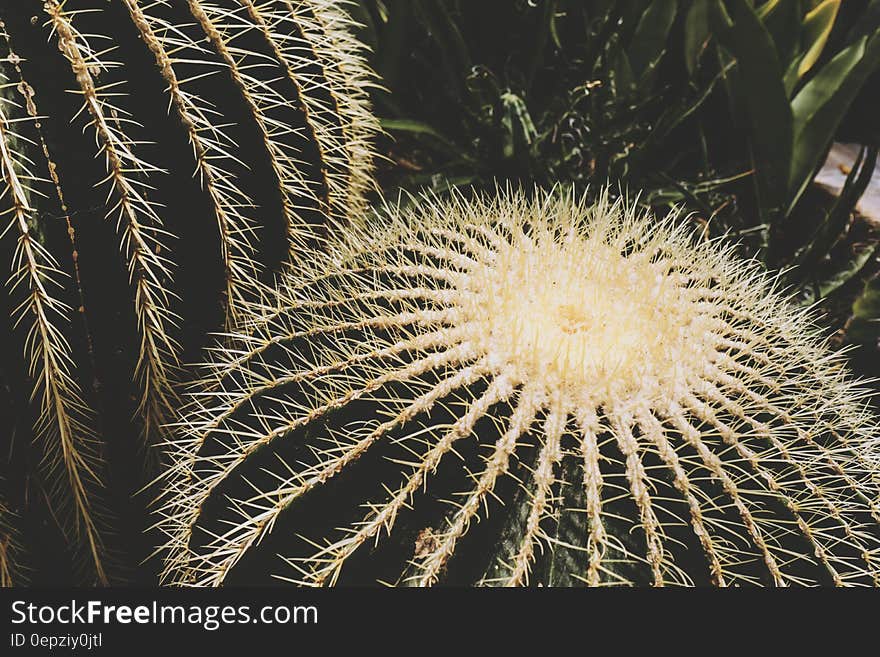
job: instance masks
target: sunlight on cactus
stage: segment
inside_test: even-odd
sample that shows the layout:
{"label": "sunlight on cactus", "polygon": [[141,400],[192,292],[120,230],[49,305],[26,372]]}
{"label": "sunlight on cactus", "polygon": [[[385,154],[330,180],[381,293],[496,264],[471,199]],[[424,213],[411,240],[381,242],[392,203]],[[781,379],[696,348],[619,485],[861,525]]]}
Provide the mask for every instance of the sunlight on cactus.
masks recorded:
{"label": "sunlight on cactus", "polygon": [[657,220],[626,201],[610,201],[606,189],[594,205],[569,196],[505,193],[495,200],[425,200],[413,209],[390,208],[382,217],[347,231],[330,253],[289,278],[273,299],[251,309],[259,319],[215,351],[209,373],[180,422],[185,430],[159,511],[166,536],[164,582],[196,586],[259,581],[262,575],[308,585],[381,581],[396,584],[604,585],[877,584],[880,579],[880,475],[877,468],[878,426],[868,407],[869,393],[848,375],[842,356],[829,350],[809,311],[795,308],[758,265],[738,259],[730,246],[698,240],[680,215]]}

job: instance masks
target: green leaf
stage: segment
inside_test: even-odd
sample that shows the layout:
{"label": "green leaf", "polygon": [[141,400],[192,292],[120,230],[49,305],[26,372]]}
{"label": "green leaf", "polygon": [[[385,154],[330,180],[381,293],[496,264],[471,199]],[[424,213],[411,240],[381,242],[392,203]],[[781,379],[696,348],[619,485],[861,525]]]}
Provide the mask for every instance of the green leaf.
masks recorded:
{"label": "green leaf", "polygon": [[[840,192],[822,224],[818,227],[804,252],[797,262],[801,271],[808,272],[813,269],[816,262],[833,248],[849,223],[851,214],[870,182],[877,162],[878,148],[862,146]],[[802,274],[795,279],[803,278]]]}
{"label": "green leaf", "polygon": [[[533,31],[534,36],[529,53],[526,58],[525,71],[525,89],[530,90],[534,79],[544,62],[546,49],[551,38],[558,42],[558,35],[555,35],[555,18],[557,11],[557,0],[546,0],[540,15],[540,22]],[[535,7],[534,12],[540,11]]]}
{"label": "green leaf", "polygon": [[610,60],[611,66],[609,73],[613,87],[614,93],[617,98],[625,97],[631,93],[635,87],[635,77],[627,55],[622,49],[618,49],[614,54]]}
{"label": "green leaf", "polygon": [[559,17],[554,6],[554,10],[550,16],[549,29],[552,40],[556,48],[560,49],[563,47],[559,33],[558,24],[558,19]]}
{"label": "green leaf", "polygon": [[843,42],[847,44],[851,43],[858,39],[859,37],[872,34],[880,23],[880,0],[869,0],[864,10],[859,16],[859,20],[854,23],[847,32]]}
{"label": "green leaf", "polygon": [[425,134],[450,143],[448,139],[443,136],[428,124],[416,120],[398,119],[390,119],[384,118],[380,119],[381,127],[386,130],[407,132],[418,134]]}
{"label": "green leaf", "polygon": [[654,128],[645,140],[643,147],[646,150],[660,143],[670,132],[698,109],[708,99],[718,82],[725,78],[734,66],[735,62],[731,61],[724,65],[721,69],[703,88],[699,90],[696,96],[684,98],[678,103],[666,109],[655,124]]}
{"label": "green leaf", "polygon": [[450,12],[446,3],[436,0],[410,0],[410,2],[398,3],[403,5],[412,4],[420,21],[436,43],[441,54],[441,65],[445,74],[448,88],[461,96],[464,89],[463,80],[473,66],[466,42]]}
{"label": "green leaf", "polygon": [[767,2],[758,13],[765,27],[770,34],[776,48],[780,63],[785,69],[794,59],[798,58],[801,38],[801,16],[800,3],[795,0],[785,0],[781,2]]}
{"label": "green leaf", "polygon": [[756,175],[760,210],[763,220],[768,221],[781,212],[788,196],[789,172],[793,140],[792,113],[783,82],[782,70],[773,40],[751,6],[744,0],[735,0],[725,3],[730,10],[729,17],[721,4],[716,2],[712,23],[717,26],[720,42],[737,58],[737,83],[733,90],[746,112],[748,120],[749,138]]}
{"label": "green leaf", "polygon": [[840,0],[824,0],[808,13],[803,21],[804,39],[807,49],[798,69],[798,76],[802,77],[811,69],[821,55],[833,27],[840,4]]}
{"label": "green leaf", "polygon": [[880,274],[867,282],[862,292],[852,305],[852,315],[847,327],[847,338],[849,342],[875,345],[880,344]]}
{"label": "green leaf", "polygon": [[799,80],[798,71],[801,59],[799,55],[793,59],[789,64],[784,75],[784,79],[783,81],[787,97],[790,99]]}
{"label": "green leaf", "polygon": [[858,319],[871,320],[880,322],[880,277],[875,277],[866,284],[862,294],[856,299],[853,305],[853,317]]}
{"label": "green leaf", "polygon": [[412,5],[404,2],[396,11],[388,15],[384,25],[376,27],[379,29],[378,38],[381,42],[382,46],[377,52],[375,59],[377,70],[386,85],[391,89],[395,88],[401,74],[401,66],[405,61],[404,50],[406,46],[407,35],[414,29],[412,11]]}
{"label": "green leaf", "polygon": [[788,185],[791,192],[788,205],[790,211],[805,190],[847,110],[867,79],[880,64],[880,29],[871,38],[863,37],[839,53],[818,72],[796,95],[791,104],[794,121],[794,143]]}
{"label": "green leaf", "polygon": [[677,4],[676,0],[655,0],[648,5],[639,21],[628,50],[628,58],[634,77],[641,80],[654,68],[665,51],[669,32],[672,26],[676,14]]}
{"label": "green leaf", "polygon": [[[756,12],[758,17],[763,21],[765,21],[766,17],[776,10],[780,4],[780,0],[767,0]],[[794,4],[799,4],[797,3],[791,3]]]}
{"label": "green leaf", "polygon": [[416,120],[380,118],[380,124],[383,129],[393,132],[403,132],[430,137],[440,146],[443,151],[452,156],[457,160],[468,162],[472,162],[473,158],[464,153],[460,147],[456,145],[453,141],[440,133],[430,125]]}
{"label": "green leaf", "polygon": [[684,58],[688,73],[692,76],[696,69],[698,61],[711,36],[709,25],[709,0],[695,0],[688,11],[685,22],[684,31]]}
{"label": "green leaf", "polygon": [[[857,250],[852,259],[843,267],[821,281],[818,287],[819,298],[824,299],[858,275],[863,269],[870,259],[875,249],[870,247]],[[876,317],[880,321],[880,313]]]}

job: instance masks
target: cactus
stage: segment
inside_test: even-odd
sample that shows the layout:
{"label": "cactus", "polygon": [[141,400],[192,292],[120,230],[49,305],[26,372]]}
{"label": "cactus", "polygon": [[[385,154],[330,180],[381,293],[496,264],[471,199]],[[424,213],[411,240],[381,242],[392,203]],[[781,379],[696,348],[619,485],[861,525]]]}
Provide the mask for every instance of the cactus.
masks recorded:
{"label": "cactus", "polygon": [[[328,231],[361,211],[371,175],[370,140],[377,127],[366,98],[372,80],[350,35],[347,15],[331,0],[45,0],[1,0],[0,5],[0,163],[2,167],[2,254],[10,275],[2,299],[12,319],[2,329],[4,374],[16,398],[16,415],[30,426],[14,428],[24,437],[31,429],[40,448],[36,459],[25,454],[10,469],[31,472],[29,461],[41,460],[36,476],[70,542],[80,545],[90,582],[107,583],[100,489],[107,444],[122,452],[136,444],[155,446],[166,442],[169,410],[177,404],[181,365],[203,345],[206,331],[232,325],[263,276],[320,243]],[[17,438],[16,454],[27,453],[27,438]]]}
{"label": "cactus", "polygon": [[20,561],[22,551],[19,533],[17,527],[17,515],[0,497],[0,587],[9,587],[26,583],[26,573]]}
{"label": "cactus", "polygon": [[201,585],[282,580],[310,586],[344,583],[534,585],[879,584],[880,574],[880,471],[877,466],[879,425],[869,409],[867,390],[848,374],[843,356],[828,349],[810,311],[791,306],[776,280],[720,242],[700,240],[675,214],[658,221],[625,200],[611,201],[606,189],[594,203],[563,194],[502,193],[497,199],[432,199],[354,226],[320,259],[287,280],[254,313],[250,328],[214,351],[213,367],[181,418],[184,428],[160,513],[167,584]]}

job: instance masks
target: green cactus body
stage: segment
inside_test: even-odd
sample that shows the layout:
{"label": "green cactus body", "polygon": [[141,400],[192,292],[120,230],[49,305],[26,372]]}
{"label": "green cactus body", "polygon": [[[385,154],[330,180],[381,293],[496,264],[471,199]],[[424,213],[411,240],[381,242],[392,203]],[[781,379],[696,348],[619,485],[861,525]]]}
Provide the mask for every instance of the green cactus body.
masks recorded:
{"label": "green cactus body", "polygon": [[[235,325],[242,302],[253,297],[260,278],[319,244],[329,230],[361,210],[371,171],[369,141],[376,129],[366,98],[370,78],[357,47],[346,33],[350,23],[336,3],[323,0],[118,0],[1,0],[0,11],[0,159],[2,166],[2,256],[9,280],[4,289],[3,372],[19,422],[15,427],[10,471],[26,473],[9,479],[10,501],[20,502],[30,481],[37,481],[70,542],[80,544],[87,581],[107,582],[100,496],[107,449],[121,453],[166,442],[170,408],[176,406],[181,365],[196,355],[208,331]],[[29,432],[39,447],[30,451]]]}
{"label": "green cactus body", "polygon": [[604,195],[593,205],[570,197],[508,194],[494,200],[426,201],[348,230],[327,255],[282,283],[275,298],[255,309],[263,316],[215,355],[213,370],[182,419],[188,435],[179,441],[160,523],[167,536],[165,582],[196,585],[285,580],[301,584],[682,585],[876,585],[880,579],[880,512],[876,423],[865,392],[847,373],[842,356],[828,350],[808,311],[792,307],[770,277],[717,242],[700,241],[675,217],[658,221]]}

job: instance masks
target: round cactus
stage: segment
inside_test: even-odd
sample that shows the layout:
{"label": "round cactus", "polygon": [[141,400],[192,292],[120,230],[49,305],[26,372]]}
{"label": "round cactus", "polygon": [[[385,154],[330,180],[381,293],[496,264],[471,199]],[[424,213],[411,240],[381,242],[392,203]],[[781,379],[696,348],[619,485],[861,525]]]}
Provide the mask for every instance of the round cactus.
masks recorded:
{"label": "round cactus", "polygon": [[[0,253],[10,276],[2,296],[8,322],[2,328],[4,379],[15,398],[15,459],[10,470],[36,480],[70,540],[81,545],[91,581],[107,582],[99,493],[106,448],[122,453],[136,444],[163,444],[181,366],[203,346],[206,332],[235,324],[239,309],[263,276],[322,241],[329,228],[360,212],[371,176],[370,140],[377,127],[366,100],[371,79],[339,3],[323,0],[64,0],[5,0],[0,3],[0,154],[3,226]],[[27,434],[32,432],[40,448],[29,456]],[[43,498],[42,492],[27,497],[19,486],[11,499]],[[9,484],[25,483],[17,473]]]}
{"label": "round cactus", "polygon": [[868,584],[880,583],[880,471],[877,466],[878,430],[865,390],[849,376],[842,356],[828,349],[808,310],[794,308],[768,275],[718,242],[701,241],[674,215],[660,221],[603,192],[595,204],[559,194],[425,202],[412,209],[390,209],[377,221],[349,229],[324,257],[290,277],[252,314],[259,319],[214,353],[213,368],[181,421],[185,428],[160,510],[166,541],[165,582],[188,585],[216,585],[273,578],[311,585],[342,583],[542,585]]}

